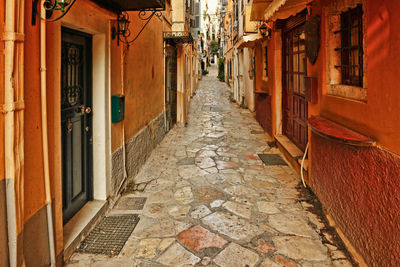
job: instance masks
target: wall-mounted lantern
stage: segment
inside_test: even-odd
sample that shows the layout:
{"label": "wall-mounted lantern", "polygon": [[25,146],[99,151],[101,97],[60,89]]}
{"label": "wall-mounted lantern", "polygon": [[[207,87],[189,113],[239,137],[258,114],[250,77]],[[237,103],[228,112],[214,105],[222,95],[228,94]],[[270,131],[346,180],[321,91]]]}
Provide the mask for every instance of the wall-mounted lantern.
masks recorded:
{"label": "wall-mounted lantern", "polygon": [[260,34],[261,34],[263,38],[268,37],[272,36],[271,35],[271,29],[265,24],[267,23],[263,23],[259,28]]}
{"label": "wall-mounted lantern", "polygon": [[129,26],[130,22],[129,20],[129,16],[127,12],[122,12],[124,13],[119,14],[117,20],[117,29],[116,27],[112,27],[112,38],[113,40],[118,37],[117,41],[119,46],[119,42],[122,35],[122,37],[127,37],[130,35]]}
{"label": "wall-mounted lantern", "polygon": [[146,21],[146,22],[141,29],[133,39],[129,40],[128,39],[128,38],[131,34],[131,30],[130,32],[129,27],[130,22],[128,13],[126,11],[122,12],[118,15],[116,26],[112,26],[111,36],[113,40],[117,38],[117,45],[118,43],[118,46],[120,41],[124,43],[129,47],[140,35],[143,31],[144,29],[150,21],[154,16],[154,15],[160,18],[162,17],[162,15],[161,11],[157,10],[151,10],[150,16],[149,14],[148,16],[147,11],[141,11],[138,13],[138,17],[142,20]]}
{"label": "wall-mounted lantern", "polygon": [[272,34],[272,32],[271,28],[267,23],[263,22],[258,28],[258,31],[259,29],[261,35],[264,39],[266,37],[270,38]]}
{"label": "wall-mounted lantern", "polygon": [[262,24],[259,28],[260,34],[264,37],[265,37],[267,32],[267,28],[265,24]]}

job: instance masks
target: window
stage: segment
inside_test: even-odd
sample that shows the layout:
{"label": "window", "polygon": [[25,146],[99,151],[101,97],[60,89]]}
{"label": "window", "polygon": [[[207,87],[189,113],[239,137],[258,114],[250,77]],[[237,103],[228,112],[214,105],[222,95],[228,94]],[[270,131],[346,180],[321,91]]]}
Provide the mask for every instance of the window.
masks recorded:
{"label": "window", "polygon": [[340,34],[341,47],[334,49],[339,52],[340,52],[341,64],[334,67],[340,68],[341,76],[341,83],[347,85],[352,85],[362,87],[363,85],[363,54],[362,19],[362,5],[356,7],[340,14],[340,30],[335,32],[335,34]]}
{"label": "window", "polygon": [[264,51],[262,52],[264,52],[263,56],[264,60],[263,65],[264,69],[263,73],[263,77],[264,79],[268,79],[268,48],[266,45],[263,49]]}
{"label": "window", "polygon": [[363,102],[367,102],[367,96],[368,80],[366,74],[367,59],[365,51],[366,47],[366,25],[367,17],[364,9],[367,0],[353,0],[349,1],[333,1],[327,4],[324,12],[326,17],[325,26],[326,37],[325,41],[326,61],[326,94]]}

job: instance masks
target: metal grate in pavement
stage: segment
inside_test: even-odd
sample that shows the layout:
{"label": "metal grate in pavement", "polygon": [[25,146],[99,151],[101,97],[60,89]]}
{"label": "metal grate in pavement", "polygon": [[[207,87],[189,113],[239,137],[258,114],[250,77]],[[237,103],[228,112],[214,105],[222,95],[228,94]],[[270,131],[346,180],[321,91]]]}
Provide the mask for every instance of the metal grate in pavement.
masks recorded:
{"label": "metal grate in pavement", "polygon": [[147,198],[145,197],[125,197],[121,198],[117,205],[116,205],[114,209],[119,210],[142,210],[145,204]]}
{"label": "metal grate in pavement", "polygon": [[118,255],[121,251],[123,247],[133,231],[139,221],[138,215],[134,214],[128,214],[130,215],[107,216],[102,219],[95,227],[77,249],[77,252],[82,253],[110,255],[108,256]]}
{"label": "metal grate in pavement", "polygon": [[282,165],[286,166],[287,164],[282,158],[279,154],[258,154],[259,158],[262,160],[264,164],[269,166],[276,165]]}

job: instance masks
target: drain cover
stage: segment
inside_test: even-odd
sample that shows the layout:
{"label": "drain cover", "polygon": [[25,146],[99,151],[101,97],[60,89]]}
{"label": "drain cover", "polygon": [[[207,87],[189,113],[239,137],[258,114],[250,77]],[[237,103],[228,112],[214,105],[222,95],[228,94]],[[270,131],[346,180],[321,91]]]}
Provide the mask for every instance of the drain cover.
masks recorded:
{"label": "drain cover", "polygon": [[281,157],[279,154],[258,154],[258,155],[265,165],[271,166],[272,165],[284,165],[286,166],[287,164]]}
{"label": "drain cover", "polygon": [[119,202],[116,206],[115,209],[118,210],[142,210],[145,204],[147,198],[143,197],[122,197]]}
{"label": "drain cover", "polygon": [[77,252],[81,253],[98,254],[108,255],[110,256],[119,254],[128,239],[139,221],[138,215],[134,214],[130,214],[128,215],[108,216],[103,218],[90,233],[88,237],[83,241],[77,249]]}

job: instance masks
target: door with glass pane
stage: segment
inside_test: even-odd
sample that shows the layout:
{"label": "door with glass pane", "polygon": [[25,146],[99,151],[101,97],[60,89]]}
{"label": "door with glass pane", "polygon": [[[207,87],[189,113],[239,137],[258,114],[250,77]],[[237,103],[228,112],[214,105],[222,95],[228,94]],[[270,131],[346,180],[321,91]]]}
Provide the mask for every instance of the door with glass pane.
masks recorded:
{"label": "door with glass pane", "polygon": [[283,37],[284,54],[283,57],[283,89],[283,133],[301,149],[304,151],[308,140],[307,127],[308,109],[308,105],[305,99],[305,82],[304,77],[307,76],[307,64],[305,48],[305,39],[304,24],[293,29],[284,32]]}
{"label": "door with glass pane", "polygon": [[62,32],[61,59],[61,102],[62,156],[63,222],[65,223],[83,207],[91,197],[92,159],[92,114],[91,110],[92,94],[91,75],[92,71],[91,54],[92,40],[90,35],[64,28],[63,27]]}

